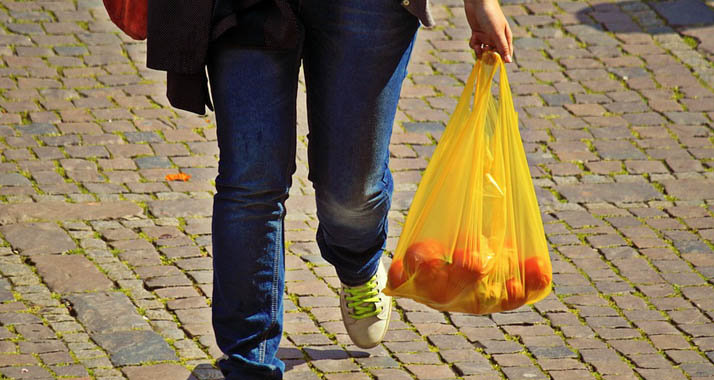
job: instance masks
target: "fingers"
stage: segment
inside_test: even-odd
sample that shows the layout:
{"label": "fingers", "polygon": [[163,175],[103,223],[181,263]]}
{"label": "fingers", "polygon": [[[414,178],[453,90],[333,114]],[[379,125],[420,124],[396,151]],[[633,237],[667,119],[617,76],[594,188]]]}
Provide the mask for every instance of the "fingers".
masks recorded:
{"label": "fingers", "polygon": [[510,27],[508,23],[506,23],[505,33],[508,44],[510,54],[506,56],[506,62],[510,63],[512,62],[513,46],[513,41],[512,32]]}
{"label": "fingers", "polygon": [[473,49],[477,58],[480,59],[484,51],[480,46],[473,47],[475,48]]}
{"label": "fingers", "polygon": [[472,38],[469,44],[476,54],[477,58],[481,58],[482,54],[488,51],[496,51],[503,55],[500,49],[492,43],[491,44],[485,43],[480,40]]}
{"label": "fingers", "polygon": [[474,50],[477,57],[480,58],[483,53],[490,50],[498,52],[506,63],[512,63],[512,35],[508,25],[506,22],[502,33],[495,33],[492,35],[488,35],[484,32],[478,31],[473,32],[468,45]]}
{"label": "fingers", "polygon": [[484,52],[491,49],[492,44],[490,42],[490,38],[484,33],[480,31],[473,31],[469,44],[470,47],[474,50],[477,57],[480,58],[483,53]]}
{"label": "fingers", "polygon": [[509,63],[512,61],[510,51],[510,47],[507,40],[504,29],[504,32],[498,34],[496,41],[496,49],[504,60],[505,62]]}
{"label": "fingers", "polygon": [[479,58],[480,58],[482,53],[481,44],[477,35],[477,33],[472,33],[472,34],[471,38],[469,42],[469,46],[473,49],[478,59]]}

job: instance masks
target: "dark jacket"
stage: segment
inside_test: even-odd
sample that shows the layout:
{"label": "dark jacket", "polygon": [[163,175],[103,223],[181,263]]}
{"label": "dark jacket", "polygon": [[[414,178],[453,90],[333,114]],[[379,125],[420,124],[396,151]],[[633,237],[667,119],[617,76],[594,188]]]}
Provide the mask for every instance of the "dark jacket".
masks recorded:
{"label": "dark jacket", "polygon": [[[217,21],[212,18],[214,0],[149,0],[148,5],[147,38],[147,67],[167,72],[167,98],[173,107],[204,115],[206,106],[213,111],[205,71],[206,59],[210,42],[236,25],[237,19],[233,17],[227,17]],[[279,47],[294,44],[297,33],[297,22],[286,0],[234,0],[244,9],[263,1],[268,1],[274,3],[275,11],[264,25],[264,31],[266,47]],[[434,24],[428,8],[428,0],[402,0],[402,5],[419,19],[424,26],[430,27]]]}

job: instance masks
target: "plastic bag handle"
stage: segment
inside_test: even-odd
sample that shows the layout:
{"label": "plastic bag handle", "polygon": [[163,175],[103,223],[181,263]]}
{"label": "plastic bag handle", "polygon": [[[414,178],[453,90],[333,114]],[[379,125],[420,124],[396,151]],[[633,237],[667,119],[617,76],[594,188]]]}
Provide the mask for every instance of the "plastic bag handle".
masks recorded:
{"label": "plastic bag handle", "polygon": [[460,97],[456,107],[453,114],[462,114],[471,101],[473,97],[475,89],[476,78],[479,68],[480,61],[477,61],[468,77],[468,78],[465,84],[465,89],[469,89],[471,91],[463,91]]}
{"label": "plastic bag handle", "polygon": [[501,111],[504,112],[515,109],[513,102],[512,95],[508,78],[505,65],[498,54],[498,53],[493,52],[498,58],[500,70],[499,79],[499,94],[501,107]]}
{"label": "plastic bag handle", "polygon": [[[512,105],[512,99],[505,66],[500,56],[497,52],[484,52],[481,58],[477,59],[471,72],[465,84],[465,89],[471,90],[462,92],[454,112],[455,114],[463,112],[463,108],[471,106],[472,111],[477,105],[470,100],[475,100],[474,94],[480,91],[490,91],[496,70],[500,70],[499,80],[500,84],[499,92],[502,99],[507,100],[508,105]],[[487,73],[488,80],[483,82],[478,82],[477,79],[484,76],[480,74],[484,70],[488,70]]]}

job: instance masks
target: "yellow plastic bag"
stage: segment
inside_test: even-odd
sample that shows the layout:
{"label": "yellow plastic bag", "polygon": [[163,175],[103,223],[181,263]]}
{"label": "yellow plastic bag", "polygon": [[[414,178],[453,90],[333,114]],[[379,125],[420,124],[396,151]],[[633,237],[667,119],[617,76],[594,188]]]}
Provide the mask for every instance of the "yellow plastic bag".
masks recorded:
{"label": "yellow plastic bag", "polygon": [[[386,294],[410,298],[439,310],[482,314],[514,309],[526,303],[533,303],[547,296],[551,289],[552,270],[540,213],[519,132],[517,118],[504,65],[497,53],[489,52],[476,62],[465,88],[418,187],[391,264]],[[498,102],[491,96],[491,84],[496,73],[500,69]]]}

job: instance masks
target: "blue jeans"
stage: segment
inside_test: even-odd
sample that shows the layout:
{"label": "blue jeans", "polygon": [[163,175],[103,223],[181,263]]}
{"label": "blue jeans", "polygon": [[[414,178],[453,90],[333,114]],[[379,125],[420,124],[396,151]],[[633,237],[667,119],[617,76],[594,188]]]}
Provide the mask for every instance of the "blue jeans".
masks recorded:
{"label": "blue jeans", "polygon": [[390,136],[402,83],[419,21],[404,9],[398,0],[300,0],[293,3],[300,25],[300,44],[291,50],[264,50],[241,47],[231,38],[220,38],[211,46],[208,68],[217,124],[217,133],[220,155],[212,222],[214,267],[213,325],[218,345],[228,358],[218,363],[227,380],[275,380],[283,378],[284,365],[276,356],[282,333],[284,278],[284,228],[285,204],[295,168],[296,132],[296,95],[300,63],[304,64],[309,124],[308,146],[309,176],[315,189],[319,225],[316,237],[322,256],[335,267],[341,282],[351,285],[365,283],[376,271],[387,237],[387,218],[393,186],[388,164]]}

